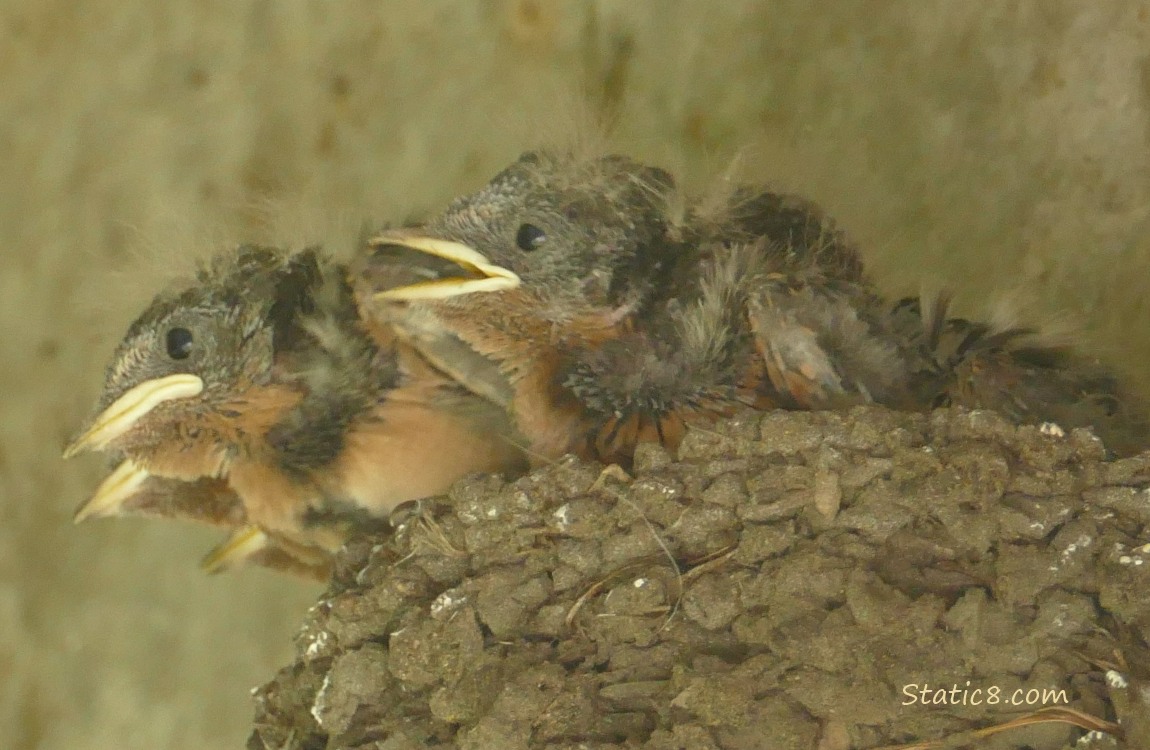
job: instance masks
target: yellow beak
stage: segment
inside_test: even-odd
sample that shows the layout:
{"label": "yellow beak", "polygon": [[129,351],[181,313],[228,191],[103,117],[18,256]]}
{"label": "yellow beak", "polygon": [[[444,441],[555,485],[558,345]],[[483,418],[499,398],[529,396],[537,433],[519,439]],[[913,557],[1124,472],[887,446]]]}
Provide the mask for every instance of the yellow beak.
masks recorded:
{"label": "yellow beak", "polygon": [[272,540],[259,526],[247,525],[237,529],[223,542],[212,550],[200,563],[201,570],[213,574],[237,567],[272,546]]}
{"label": "yellow beak", "polygon": [[124,503],[134,495],[151,474],[130,460],[125,460],[99,485],[92,497],[77,509],[73,519],[74,523],[79,523],[89,518],[101,518],[117,515]]}
{"label": "yellow beak", "polygon": [[377,300],[402,301],[444,299],[473,293],[499,291],[518,287],[521,283],[520,277],[508,269],[492,264],[485,256],[468,246],[457,242],[396,231],[382,233],[370,241],[371,246],[382,247],[391,245],[418,251],[434,257],[449,261],[459,267],[462,274],[439,277],[378,292],[374,295]]}
{"label": "yellow beak", "polygon": [[234,569],[250,563],[254,563],[322,581],[330,575],[331,555],[321,548],[309,546],[277,536],[272,536],[256,525],[246,525],[237,529],[223,542],[209,553],[201,562],[200,566],[203,571],[212,574]]}
{"label": "yellow beak", "polygon": [[95,418],[90,426],[64,450],[63,458],[70,458],[85,450],[100,450],[132,428],[139,420],[160,404],[168,401],[196,396],[202,392],[204,385],[200,377],[189,374],[176,374],[143,382],[122,395]]}

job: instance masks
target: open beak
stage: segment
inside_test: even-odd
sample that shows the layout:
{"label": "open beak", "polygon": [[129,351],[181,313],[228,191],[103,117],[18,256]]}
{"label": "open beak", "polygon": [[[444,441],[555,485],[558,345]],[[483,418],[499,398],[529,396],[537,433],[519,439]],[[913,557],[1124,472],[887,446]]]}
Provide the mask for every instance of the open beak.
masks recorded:
{"label": "open beak", "polygon": [[147,471],[129,460],[125,460],[100,484],[91,498],[79,507],[75,513],[73,520],[77,524],[89,518],[100,518],[118,515],[125,503],[135,495],[150,475]]}
{"label": "open beak", "polygon": [[379,300],[404,301],[444,299],[479,292],[490,292],[510,289],[520,286],[521,280],[518,275],[508,269],[492,264],[485,256],[468,246],[457,242],[398,231],[382,233],[371,240],[375,262],[390,263],[404,267],[409,277],[416,276],[414,281],[377,292],[374,296]]}
{"label": "open beak", "polygon": [[202,392],[204,385],[200,377],[189,374],[176,374],[143,382],[126,392],[99,414],[88,428],[66,448],[63,455],[66,460],[86,450],[100,450],[132,428],[137,422],[160,404],[168,401],[196,396]]}

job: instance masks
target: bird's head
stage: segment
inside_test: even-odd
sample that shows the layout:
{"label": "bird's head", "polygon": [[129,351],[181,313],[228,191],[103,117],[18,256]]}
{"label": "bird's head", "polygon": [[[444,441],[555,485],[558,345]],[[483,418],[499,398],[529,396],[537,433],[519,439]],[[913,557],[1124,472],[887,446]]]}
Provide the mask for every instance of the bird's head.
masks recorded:
{"label": "bird's head", "polygon": [[640,288],[654,282],[669,261],[655,248],[665,237],[667,202],[675,186],[670,174],[617,155],[585,160],[543,152],[528,152],[476,193],[454,200],[443,213],[418,228],[387,231],[373,239],[371,265],[396,268],[393,285],[380,285],[376,298],[381,301],[451,300],[479,293],[502,293],[517,289],[559,309],[572,304],[611,307],[632,303]]}
{"label": "bird's head", "polygon": [[296,321],[301,308],[309,307],[311,291],[320,277],[319,260],[313,250],[290,256],[264,247],[245,247],[216,257],[188,283],[158,295],[129,328],[113,355],[96,410],[65,451],[65,458],[87,450],[113,450],[131,456],[179,438],[194,437],[199,423],[214,411],[242,398],[244,389],[268,380],[276,350],[298,333]]}

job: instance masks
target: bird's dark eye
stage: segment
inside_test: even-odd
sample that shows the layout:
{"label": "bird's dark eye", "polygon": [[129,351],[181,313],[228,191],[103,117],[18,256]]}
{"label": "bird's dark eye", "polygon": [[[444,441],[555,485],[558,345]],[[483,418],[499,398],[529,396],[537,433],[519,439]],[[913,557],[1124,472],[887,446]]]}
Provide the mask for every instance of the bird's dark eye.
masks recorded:
{"label": "bird's dark eye", "polygon": [[170,358],[177,360],[183,360],[190,356],[194,340],[192,332],[185,328],[181,327],[176,327],[168,330],[166,336],[166,351]]}
{"label": "bird's dark eye", "polygon": [[526,252],[531,252],[539,248],[547,239],[546,233],[541,228],[529,223],[525,223],[519,226],[516,237],[516,243],[519,248]]}

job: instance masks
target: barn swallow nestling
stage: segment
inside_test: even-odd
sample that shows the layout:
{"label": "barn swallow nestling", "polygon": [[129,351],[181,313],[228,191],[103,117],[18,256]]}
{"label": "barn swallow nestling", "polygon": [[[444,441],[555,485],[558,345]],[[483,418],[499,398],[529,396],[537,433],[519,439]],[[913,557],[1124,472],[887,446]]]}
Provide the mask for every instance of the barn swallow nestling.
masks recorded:
{"label": "barn swallow nestling", "polygon": [[1113,453],[1127,456],[1150,447],[1150,422],[1145,405],[1113,372],[1093,358],[1074,351],[1065,341],[1052,340],[1030,326],[994,325],[948,316],[950,297],[941,294],[924,307],[919,299],[902,299],[891,312],[907,339],[915,342],[916,364],[913,382],[916,402],[926,407],[954,406],[995,411],[1020,424],[1054,423],[1063,428],[1091,427]]}
{"label": "barn swallow nestling", "polygon": [[1058,368],[1033,366],[1025,347],[1003,346],[1005,339],[982,333],[968,340],[961,357],[946,356],[921,315],[913,332],[867,279],[855,245],[810,203],[762,189],[741,187],[726,196],[719,207],[682,195],[669,174],[616,155],[587,161],[534,151],[525,155],[475,194],[455,200],[444,213],[416,229],[383,232],[373,240],[353,271],[362,305],[471,390],[508,409],[536,457],[553,458],[565,452],[626,464],[637,441],[657,440],[673,448],[687,423],[709,420],[736,407],[822,409],[877,403],[900,409],[926,410],[941,403],[1003,409],[1007,398],[1032,402],[1026,409],[1005,410],[1020,421],[1068,411],[1067,426],[1096,423],[1102,412],[1085,406],[1114,388],[1064,359]]}
{"label": "barn swallow nestling", "polygon": [[[66,458],[84,450],[110,451],[122,461],[77,517],[149,512],[211,522],[238,530],[212,564],[266,549],[307,552],[335,551],[349,528],[383,518],[399,503],[440,493],[469,472],[518,470],[524,461],[504,412],[441,375],[381,326],[361,320],[344,268],[312,249],[289,255],[268,248],[246,247],[218,257],[189,284],[158,296],[130,328],[114,355],[96,413],[65,452]],[[179,493],[163,479],[189,483]]]}
{"label": "barn swallow nestling", "polygon": [[573,360],[625,335],[678,275],[683,246],[667,233],[668,200],[675,186],[668,173],[616,156],[580,161],[535,151],[521,157],[476,194],[455,200],[443,214],[421,228],[387,232],[374,239],[353,270],[363,309],[370,309],[436,365],[482,396],[509,409],[535,458],[549,459],[568,452],[599,458],[588,441],[596,425],[577,395],[562,382]]}
{"label": "barn swallow nestling", "polygon": [[[682,197],[669,173],[617,156],[584,160],[531,151],[473,195],[454,201],[444,213],[417,229],[385,232],[375,238],[354,269],[363,306],[395,327],[399,334],[472,390],[508,408],[535,454],[549,459],[568,451],[603,460],[626,462],[637,440],[658,440],[673,447],[688,421],[710,419],[741,404],[814,408],[870,399],[898,389],[891,376],[897,348],[863,308],[877,306],[853,245],[808,203],[767,191],[741,188],[728,195],[722,210],[703,212]],[[853,379],[841,377],[828,358],[850,359],[859,371]]]}

